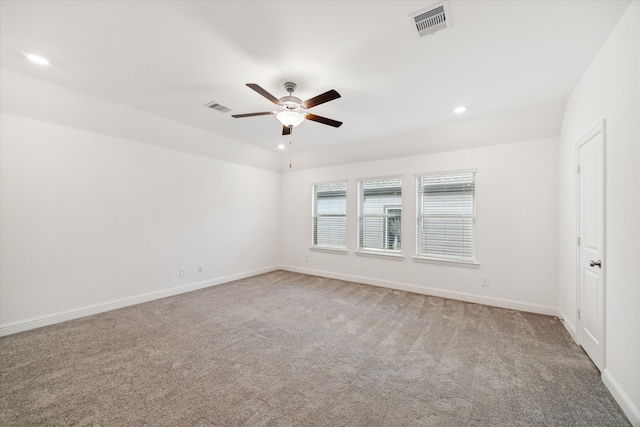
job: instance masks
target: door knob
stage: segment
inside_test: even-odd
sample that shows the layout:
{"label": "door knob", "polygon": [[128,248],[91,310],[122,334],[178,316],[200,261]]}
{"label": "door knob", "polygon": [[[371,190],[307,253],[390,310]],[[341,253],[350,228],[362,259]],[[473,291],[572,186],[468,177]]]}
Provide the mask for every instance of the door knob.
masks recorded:
{"label": "door knob", "polygon": [[590,260],[589,264],[591,267],[595,267],[596,266],[600,268],[602,268],[601,264],[601,260],[596,261],[592,260]]}

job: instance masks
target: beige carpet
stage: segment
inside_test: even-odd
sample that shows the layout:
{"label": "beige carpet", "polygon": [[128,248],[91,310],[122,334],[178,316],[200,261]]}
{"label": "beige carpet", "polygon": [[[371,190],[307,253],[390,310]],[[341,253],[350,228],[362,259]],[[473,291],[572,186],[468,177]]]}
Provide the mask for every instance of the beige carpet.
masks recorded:
{"label": "beige carpet", "polygon": [[555,318],[281,271],[248,279],[5,337],[0,340],[0,422],[2,426],[141,426],[623,426],[629,423],[598,377],[599,372]]}

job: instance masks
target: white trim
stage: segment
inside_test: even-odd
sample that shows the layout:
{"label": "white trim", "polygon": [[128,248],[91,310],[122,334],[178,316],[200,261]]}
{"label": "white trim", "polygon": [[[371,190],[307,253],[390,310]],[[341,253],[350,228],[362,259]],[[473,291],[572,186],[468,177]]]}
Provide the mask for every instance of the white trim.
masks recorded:
{"label": "white trim", "polygon": [[319,270],[282,265],[280,268],[282,270],[348,281],[421,294],[451,299],[497,307],[540,314],[559,317],[559,313],[557,308],[539,304],[522,302],[508,299],[482,296],[463,292],[453,291],[430,287],[376,279],[360,276],[349,275]]}
{"label": "white trim", "polygon": [[451,260],[433,258],[414,256],[413,259],[416,262],[429,263],[442,265],[463,267],[468,268],[479,268],[480,263],[476,261],[471,262]]}
{"label": "white trim", "polygon": [[239,273],[199,282],[195,282],[157,291],[150,292],[85,306],[11,322],[0,324],[0,336],[4,336],[37,328],[117,309],[159,299],[226,283],[260,274],[278,270],[279,266],[272,266],[263,268]]}
{"label": "white trim", "polygon": [[601,378],[604,384],[627,417],[632,425],[636,427],[640,427],[640,410],[634,404],[627,394],[623,390],[607,368],[605,368],[602,373]]}
{"label": "white trim", "polygon": [[558,309],[559,313],[559,318],[575,343],[578,344],[578,339],[575,325],[570,321],[566,315],[562,310]]}
{"label": "white trim", "polygon": [[349,251],[347,249],[343,248],[324,247],[320,246],[311,246],[308,248],[312,251],[321,252],[333,253],[344,254],[348,254]]}
{"label": "white trim", "polygon": [[471,168],[467,169],[453,170],[439,171],[419,173],[414,174],[414,178],[418,178],[424,176],[434,176],[449,175],[467,173],[477,173],[477,168]]}
{"label": "white trim", "polygon": [[339,180],[326,181],[312,182],[311,185],[312,187],[316,185],[322,185],[326,184],[328,185],[339,184],[343,183],[348,184],[348,180],[349,181],[346,177],[345,179]]}
{"label": "white trim", "polygon": [[397,260],[403,260],[404,256],[400,253],[396,253],[380,251],[380,252],[369,250],[357,250],[353,252],[358,256],[369,256],[374,257],[387,258]]}
{"label": "white trim", "polygon": [[403,175],[401,174],[395,174],[397,175],[379,176],[360,178],[356,179],[356,182],[359,183],[363,181],[375,181],[379,180],[396,179],[403,179]]}

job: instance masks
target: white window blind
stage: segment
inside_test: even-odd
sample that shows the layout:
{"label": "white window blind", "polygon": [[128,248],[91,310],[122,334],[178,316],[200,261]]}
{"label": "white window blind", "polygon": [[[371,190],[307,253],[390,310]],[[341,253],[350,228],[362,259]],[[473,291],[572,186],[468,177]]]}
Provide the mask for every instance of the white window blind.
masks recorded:
{"label": "white window blind", "polygon": [[366,250],[383,251],[396,253],[401,251],[401,221],[402,203],[401,196],[402,178],[391,178],[364,180],[358,182],[359,201],[358,206],[358,217],[359,221],[358,234],[358,250]]}
{"label": "white window blind", "polygon": [[475,171],[467,171],[425,175],[417,177],[417,240],[418,256],[452,261],[469,262],[475,262]]}
{"label": "white window blind", "polygon": [[346,249],[346,198],[347,182],[335,183],[317,184],[313,186],[313,218],[312,245],[318,247],[323,247],[341,249]]}

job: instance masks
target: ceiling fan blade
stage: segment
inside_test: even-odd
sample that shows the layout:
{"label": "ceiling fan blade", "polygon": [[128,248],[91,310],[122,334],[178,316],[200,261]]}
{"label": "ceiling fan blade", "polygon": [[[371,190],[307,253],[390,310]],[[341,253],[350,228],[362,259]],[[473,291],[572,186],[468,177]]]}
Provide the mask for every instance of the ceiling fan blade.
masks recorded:
{"label": "ceiling fan blade", "polygon": [[304,108],[308,109],[321,104],[341,97],[341,95],[336,91],[332,89],[324,93],[312,98],[305,101],[301,104],[305,107]]}
{"label": "ceiling fan blade", "polygon": [[310,120],[324,124],[335,127],[339,127],[344,123],[342,122],[323,117],[308,113],[306,115],[306,119]]}
{"label": "ceiling fan blade", "polygon": [[283,126],[282,136],[283,135],[290,135],[292,132],[292,128],[287,126]]}
{"label": "ceiling fan blade", "polygon": [[275,97],[257,84],[253,83],[247,83],[246,86],[247,86],[266,98],[273,103],[277,105],[281,105],[279,99]]}
{"label": "ceiling fan blade", "polygon": [[265,115],[269,115],[276,114],[272,111],[268,111],[270,112],[260,112],[254,113],[240,114],[232,115],[232,117],[237,118],[249,117]]}

